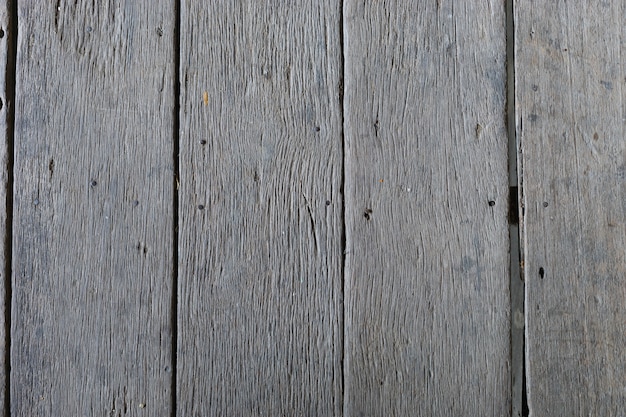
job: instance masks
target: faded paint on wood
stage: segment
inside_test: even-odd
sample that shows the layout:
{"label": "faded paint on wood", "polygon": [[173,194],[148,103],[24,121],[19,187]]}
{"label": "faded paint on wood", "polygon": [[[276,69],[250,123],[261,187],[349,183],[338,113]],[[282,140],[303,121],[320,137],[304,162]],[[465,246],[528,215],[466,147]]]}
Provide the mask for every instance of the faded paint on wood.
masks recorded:
{"label": "faded paint on wood", "polygon": [[345,90],[347,262],[345,279],[346,315],[345,416],[383,415],[388,416],[510,415],[509,237],[508,232],[507,132],[505,126],[505,10],[503,2],[493,1],[460,5],[451,1],[413,2],[406,1],[360,2],[350,0],[345,3]]}
{"label": "faded paint on wood", "polygon": [[179,415],[340,415],[342,403],[342,330],[341,325],[342,243],[342,156],[340,86],[341,56],[340,5],[329,1],[264,2],[250,1],[202,3],[183,2],[181,26],[180,256],[179,260],[177,405]]}
{"label": "faded paint on wood", "polygon": [[155,1],[88,3],[84,2],[43,2],[19,1],[19,29],[15,155],[11,377],[11,411],[14,416],[143,415],[169,415],[172,402],[171,325],[173,214],[173,127],[174,105],[173,2]]}
{"label": "faded paint on wood", "polygon": [[516,7],[518,132],[520,137],[523,167],[526,304],[528,392],[531,415],[570,416],[574,415],[597,416],[622,415],[626,406],[626,394],[623,388],[626,375],[626,314],[624,310],[626,266],[626,143],[624,139],[624,14],[626,10],[623,2],[572,3],[566,2],[519,2]]}

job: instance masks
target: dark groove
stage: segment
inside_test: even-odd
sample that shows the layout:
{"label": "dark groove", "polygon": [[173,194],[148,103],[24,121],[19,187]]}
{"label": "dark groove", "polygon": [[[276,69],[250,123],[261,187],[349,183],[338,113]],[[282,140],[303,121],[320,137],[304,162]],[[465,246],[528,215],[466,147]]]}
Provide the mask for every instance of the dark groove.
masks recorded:
{"label": "dark groove", "polygon": [[527,397],[527,389],[526,366],[526,358],[524,354],[523,371],[523,378],[522,401],[521,409],[522,413],[522,417],[529,417],[530,413]]}
{"label": "dark groove", "polygon": [[174,86],[173,90],[174,98],[173,131],[173,162],[174,172],[172,185],[173,189],[173,248],[172,294],[171,309],[172,347],[172,355],[171,359],[172,365],[171,417],[176,417],[177,413],[177,362],[178,340],[178,270],[179,260],[178,245],[179,241],[178,237],[179,223],[179,192],[180,162],[179,158],[180,150],[180,141],[179,137],[180,129],[180,102],[181,98],[180,79],[180,71],[181,61],[180,54],[181,38],[180,34],[181,22],[181,0],[175,0],[174,5],[174,10],[175,22],[173,32],[174,70]]}
{"label": "dark groove", "polygon": [[508,212],[509,224],[515,225],[519,224],[519,206],[518,187],[514,186],[509,188],[509,208]]}
{"label": "dark groove", "polygon": [[520,238],[520,230],[523,226],[523,212],[520,213],[520,196],[523,191],[521,177],[519,170],[519,151],[517,142],[515,88],[515,12],[513,0],[506,0],[505,4],[506,24],[506,72],[507,76],[506,89],[506,121],[508,141],[508,163],[509,197],[508,218],[509,222],[510,272],[510,329],[511,379],[510,383],[511,401],[511,416],[528,415],[525,343],[525,328],[519,326],[519,315],[525,316],[525,285],[523,279],[523,243]]}
{"label": "dark groove", "polygon": [[339,30],[341,59],[339,96],[341,116],[341,145],[343,159],[342,168],[341,190],[342,198],[342,224],[341,249],[342,253],[341,264],[341,316],[339,317],[341,332],[341,415],[345,414],[346,404],[345,392],[346,384],[346,372],[345,368],[346,348],[346,329],[345,325],[346,309],[346,266],[347,244],[346,205],[346,183],[347,179],[346,168],[346,157],[345,118],[345,70],[346,72],[345,57],[344,20],[344,1],[341,1],[339,9]]}
{"label": "dark groove", "polygon": [[5,300],[4,312],[5,316],[5,332],[4,373],[5,380],[4,417],[10,416],[11,400],[11,333],[12,319],[11,315],[12,297],[12,266],[13,250],[12,246],[13,224],[14,163],[15,120],[17,53],[18,29],[18,15],[17,0],[7,1],[8,22],[5,31],[5,42],[7,42],[7,64],[5,77],[6,87],[5,107],[7,127],[6,132],[7,163],[6,200],[5,210],[6,214],[5,227],[5,246],[4,250],[5,260],[4,270]]}

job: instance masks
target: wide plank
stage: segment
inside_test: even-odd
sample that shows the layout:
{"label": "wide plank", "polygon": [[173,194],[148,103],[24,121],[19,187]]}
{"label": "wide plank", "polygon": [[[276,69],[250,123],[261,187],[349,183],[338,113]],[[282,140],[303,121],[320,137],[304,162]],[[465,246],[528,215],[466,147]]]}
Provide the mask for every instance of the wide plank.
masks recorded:
{"label": "wide plank", "polygon": [[177,384],[178,415],[226,416],[338,416],[342,406],[342,324],[342,155],[340,90],[341,63],[340,4],[328,0],[291,2],[242,0],[204,3],[183,1],[181,15],[181,99],[179,273],[178,299]]}
{"label": "wide plank", "polygon": [[531,416],[599,416],[622,415],[626,406],[624,383],[626,376],[626,311],[623,306],[626,295],[626,143],[624,139],[625,113],[624,34],[626,6],[625,2],[547,2],[516,2],[516,79],[518,126],[522,157],[525,251],[524,272],[527,290],[526,299],[528,397]]}
{"label": "wide plank", "polygon": [[510,336],[507,135],[505,123],[505,87],[506,77],[505,6],[499,1],[458,3],[451,0],[429,1],[345,1],[345,71],[346,219],[347,231],[345,341],[345,416],[502,416],[510,414]]}
{"label": "wide plank", "polygon": [[107,416],[170,415],[172,402],[172,350],[173,214],[174,36],[174,1],[86,2],[21,0],[18,4],[19,29],[15,138],[11,361],[11,416]]}

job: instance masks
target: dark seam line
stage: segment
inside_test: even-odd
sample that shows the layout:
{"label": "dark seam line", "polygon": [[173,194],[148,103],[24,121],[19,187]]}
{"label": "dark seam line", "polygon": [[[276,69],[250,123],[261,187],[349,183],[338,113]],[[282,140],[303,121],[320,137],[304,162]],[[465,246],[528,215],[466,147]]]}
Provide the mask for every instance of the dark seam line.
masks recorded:
{"label": "dark seam line", "polygon": [[177,376],[178,326],[178,270],[179,260],[178,245],[179,241],[178,237],[179,223],[179,194],[178,190],[180,171],[180,140],[179,136],[180,130],[180,67],[181,63],[180,54],[180,46],[181,38],[180,34],[181,20],[181,0],[175,0],[174,7],[175,22],[173,31],[174,71],[174,86],[173,90],[174,99],[173,122],[173,161],[174,171],[172,187],[173,187],[173,256],[171,310],[172,352],[171,361],[172,381],[171,404],[171,417],[176,417],[177,413]]}
{"label": "dark seam line", "polygon": [[342,223],[343,227],[341,239],[341,317],[339,318],[341,330],[341,414],[344,414],[346,405],[345,393],[346,383],[346,372],[345,368],[346,348],[346,329],[345,325],[346,305],[346,284],[347,280],[346,273],[347,236],[346,213],[346,183],[347,179],[346,168],[346,157],[345,118],[345,73],[346,69],[345,60],[344,17],[344,1],[340,3],[339,20],[339,27],[341,58],[341,68],[340,72],[341,76],[339,92],[341,117],[342,163],[341,196],[342,194]]}
{"label": "dark seam line", "polygon": [[[505,7],[506,21],[505,25],[506,39],[507,84],[506,89],[506,120],[508,143],[509,208],[508,212],[509,224],[510,272],[510,308],[511,356],[517,351],[522,353],[511,357],[511,393],[512,397],[511,408],[511,416],[516,408],[524,416],[528,416],[528,408],[526,395],[527,391],[525,343],[525,328],[521,334],[515,327],[516,308],[520,309],[523,315],[525,311],[525,285],[523,279],[523,271],[521,265],[523,249],[523,243],[520,239],[520,228],[522,224],[520,214],[520,196],[523,192],[521,177],[518,169],[519,159],[516,124],[515,47],[515,31],[514,0],[507,0]],[[522,379],[521,386],[521,393],[513,391],[517,385],[514,381],[515,377]],[[515,375],[521,369],[522,375]]]}
{"label": "dark seam line", "polygon": [[8,19],[5,31],[7,46],[7,64],[5,78],[6,85],[5,89],[6,93],[5,102],[7,127],[6,132],[7,162],[6,197],[5,244],[4,253],[5,257],[4,276],[5,294],[5,346],[4,359],[5,383],[4,416],[9,417],[11,405],[10,397],[11,393],[11,332],[12,284],[12,266],[13,250],[12,246],[13,224],[14,163],[15,121],[16,75],[16,65],[18,30],[18,6],[16,0],[7,2]]}

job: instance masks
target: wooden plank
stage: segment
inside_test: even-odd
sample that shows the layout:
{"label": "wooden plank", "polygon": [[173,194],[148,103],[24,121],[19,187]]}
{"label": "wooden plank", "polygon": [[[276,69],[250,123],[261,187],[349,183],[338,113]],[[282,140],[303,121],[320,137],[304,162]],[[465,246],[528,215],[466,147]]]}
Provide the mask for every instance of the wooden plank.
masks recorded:
{"label": "wooden plank", "polygon": [[347,265],[346,270],[346,387],[346,416],[384,415],[393,416],[510,415],[509,239],[508,234],[507,131],[504,123],[506,66],[505,9],[501,1],[462,3],[447,1],[418,2],[410,1],[363,2],[350,0],[345,3],[345,76]]}
{"label": "wooden plank", "polygon": [[181,18],[181,92],[179,317],[177,399],[179,415],[222,416],[339,415],[342,406],[341,385],[342,330],[341,325],[342,239],[342,157],[340,87],[341,56],[340,4],[330,1],[263,2],[244,0],[232,2],[183,2]]}
{"label": "wooden plank", "polygon": [[[11,205],[8,190],[9,183],[10,161],[9,143],[12,133],[10,111],[13,106],[12,99],[14,91],[10,73],[14,67],[14,51],[10,51],[10,43],[15,35],[14,27],[10,17],[7,1],[0,1],[0,208],[0,349],[0,404],[4,407],[7,403],[7,386],[8,378],[6,374],[7,333],[8,322],[9,318],[6,313],[6,300],[7,290],[6,285],[9,278],[6,254],[7,250],[7,244],[10,238],[8,234],[10,218],[8,210]],[[13,59],[10,59],[10,52],[13,52]]]}
{"label": "wooden plank", "polygon": [[11,413],[16,416],[102,416],[169,415],[172,403],[172,322],[171,311],[173,260],[173,203],[174,39],[173,1],[99,2],[44,2],[25,0],[19,2],[19,32],[15,154],[14,235],[11,370]]}
{"label": "wooden plank", "polygon": [[626,394],[623,388],[626,375],[626,357],[623,352],[626,341],[626,314],[624,309],[626,266],[626,158],[624,92],[624,18],[626,11],[624,2],[536,2],[520,3],[516,7],[516,57],[518,126],[523,162],[525,252],[528,393],[531,415],[570,416],[574,415],[595,416],[622,415],[626,406]]}

